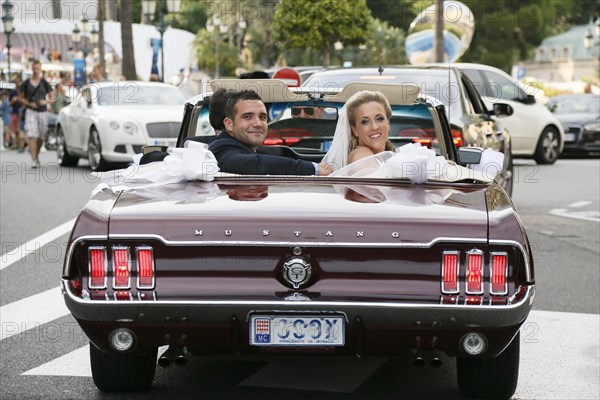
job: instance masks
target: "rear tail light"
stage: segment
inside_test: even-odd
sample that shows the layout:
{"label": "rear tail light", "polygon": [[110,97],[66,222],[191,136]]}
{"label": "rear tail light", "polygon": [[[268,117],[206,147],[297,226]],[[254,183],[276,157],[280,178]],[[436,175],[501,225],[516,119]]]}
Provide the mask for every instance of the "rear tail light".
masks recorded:
{"label": "rear tail light", "polygon": [[279,145],[283,145],[292,146],[298,143],[302,140],[302,138],[296,137],[286,138],[272,137],[268,137],[263,141],[263,145],[268,146]]}
{"label": "rear tail light", "polygon": [[498,295],[504,295],[508,293],[507,282],[506,278],[507,278],[508,267],[507,258],[507,253],[492,253],[491,258],[491,274],[490,272],[491,280],[490,293]]}
{"label": "rear tail light", "polygon": [[459,147],[463,146],[463,138],[461,130],[453,129],[451,131],[455,147]]}
{"label": "rear tail light", "polygon": [[[503,305],[510,304],[510,300],[506,297],[509,293],[509,260],[508,253],[499,251],[485,253],[475,247],[464,255],[458,250],[443,251],[442,255],[441,282],[441,293],[440,300],[441,304],[459,304],[474,305],[486,304],[493,305]],[[461,263],[464,263],[465,267],[461,269]],[[464,290],[460,289],[464,284]],[[488,292],[483,288],[489,288]]]}
{"label": "rear tail light", "polygon": [[458,262],[459,253],[456,251],[447,251],[443,253],[442,268],[442,292],[446,294],[458,293],[459,289],[458,286],[458,282],[459,260]]}
{"label": "rear tail light", "polygon": [[483,273],[483,253],[478,250],[473,250],[467,253],[467,277],[467,288],[466,292],[469,294],[479,294],[483,293],[482,277]]}
{"label": "rear tail light", "polygon": [[419,143],[424,146],[431,148],[432,143],[437,142],[436,134],[434,129],[428,128],[408,128],[404,129],[398,133],[397,137],[406,138],[410,138],[413,143]]}
{"label": "rear tail light", "polygon": [[137,289],[154,289],[155,273],[154,264],[153,249],[150,247],[138,247],[137,250],[138,272],[138,276]]}
{"label": "rear tail light", "polygon": [[113,288],[118,289],[126,289],[130,288],[130,274],[129,251],[129,247],[113,247]]}
{"label": "rear tail light", "polygon": [[90,289],[102,289],[106,288],[106,274],[107,270],[106,259],[106,249],[102,246],[96,246],[88,248],[89,277],[89,281],[88,285]]}
{"label": "rear tail light", "polygon": [[298,143],[302,140],[302,138],[294,137],[290,138],[284,138],[283,140],[285,145],[292,146]]}
{"label": "rear tail light", "polygon": [[268,137],[263,141],[263,145],[267,146],[278,145],[282,145],[284,140],[278,137]]}
{"label": "rear tail light", "polygon": [[[121,300],[130,298],[131,281],[132,277],[135,279],[137,271],[137,289],[154,289],[155,285],[155,270],[153,248],[149,246],[140,246],[132,249],[128,246],[114,246],[110,249],[112,253],[112,257],[108,256],[106,247],[102,246],[90,246],[88,250],[88,289],[107,289],[107,279],[112,272],[112,287],[115,291],[115,298]],[[108,264],[112,261],[112,268],[109,273]],[[104,294],[111,292],[102,292]]]}

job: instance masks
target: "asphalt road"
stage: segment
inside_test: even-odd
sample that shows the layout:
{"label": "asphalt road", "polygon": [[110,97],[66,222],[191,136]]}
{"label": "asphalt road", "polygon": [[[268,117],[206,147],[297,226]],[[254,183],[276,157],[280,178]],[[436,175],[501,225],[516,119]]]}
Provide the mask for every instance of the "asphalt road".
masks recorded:
{"label": "asphalt road", "polygon": [[[158,369],[152,389],[148,393],[133,395],[104,395],[96,389],[91,378],[86,338],[66,310],[57,290],[68,229],[65,223],[75,218],[98,181],[85,167],[61,168],[53,164],[54,153],[41,153],[43,169],[30,171],[28,156],[4,151],[0,153],[2,181],[0,195],[2,262],[0,273],[0,399],[149,399],[153,398],[252,399],[459,399],[454,360],[445,358],[442,368],[414,367],[409,355],[400,359],[370,358],[350,360],[302,358],[298,359],[256,360],[217,358],[207,359],[191,358],[187,368]],[[600,160],[559,160],[554,166],[538,166],[522,159],[517,162],[513,200],[525,225],[535,252],[537,291],[534,308],[521,333],[521,357],[520,380],[515,399],[600,399],[599,384],[600,242]]]}

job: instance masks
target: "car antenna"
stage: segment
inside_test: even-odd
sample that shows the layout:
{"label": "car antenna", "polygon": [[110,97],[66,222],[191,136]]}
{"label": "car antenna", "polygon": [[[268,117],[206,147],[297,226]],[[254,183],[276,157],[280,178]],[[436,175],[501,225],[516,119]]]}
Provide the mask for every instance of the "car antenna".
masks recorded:
{"label": "car antenna", "polygon": [[380,65],[378,71],[380,73],[380,77],[381,76],[384,70],[381,64]]}

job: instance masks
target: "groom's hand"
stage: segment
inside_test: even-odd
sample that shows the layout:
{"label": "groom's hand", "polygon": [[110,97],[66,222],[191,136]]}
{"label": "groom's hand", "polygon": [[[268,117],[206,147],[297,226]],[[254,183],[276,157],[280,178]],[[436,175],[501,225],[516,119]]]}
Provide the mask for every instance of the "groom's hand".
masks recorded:
{"label": "groom's hand", "polygon": [[319,166],[319,176],[325,176],[330,175],[333,171],[333,169],[331,165],[327,163],[320,163]]}

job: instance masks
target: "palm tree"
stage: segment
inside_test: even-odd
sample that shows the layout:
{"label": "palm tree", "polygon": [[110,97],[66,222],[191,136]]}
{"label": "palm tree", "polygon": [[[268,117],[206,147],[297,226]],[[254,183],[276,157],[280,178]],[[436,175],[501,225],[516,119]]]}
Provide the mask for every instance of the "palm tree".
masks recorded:
{"label": "palm tree", "polygon": [[104,41],[104,21],[106,18],[106,4],[105,0],[98,0],[98,10],[99,10],[97,18],[98,18],[99,32],[99,39],[98,43],[99,53],[99,62],[101,66],[101,69],[106,76],[105,54],[104,49],[105,44]]}
{"label": "palm tree", "polygon": [[132,0],[120,0],[119,5],[119,14],[121,26],[122,54],[122,70],[123,74],[127,80],[136,80],[137,76],[135,63],[133,39],[132,26]]}

